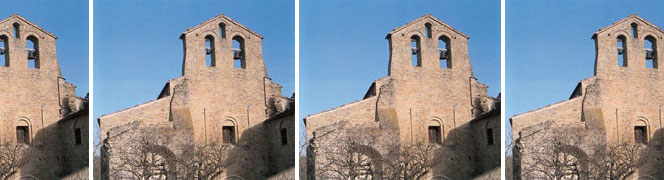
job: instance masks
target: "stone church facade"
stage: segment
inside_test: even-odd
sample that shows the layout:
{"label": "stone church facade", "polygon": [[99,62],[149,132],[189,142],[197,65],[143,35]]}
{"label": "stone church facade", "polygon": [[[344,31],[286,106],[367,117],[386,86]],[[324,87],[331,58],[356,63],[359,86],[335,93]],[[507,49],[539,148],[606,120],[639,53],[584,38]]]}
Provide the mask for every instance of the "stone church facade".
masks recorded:
{"label": "stone church facade", "polygon": [[340,178],[325,171],[331,152],[325,150],[345,142],[337,142],[338,138],[353,133],[358,134],[347,139],[352,141],[350,151],[359,151],[369,157],[373,171],[361,176],[376,179],[387,177],[381,171],[386,171],[388,152],[385,147],[393,145],[422,143],[435,146],[436,156],[442,156],[444,160],[427,174],[427,179],[465,179],[500,178],[500,119],[499,98],[494,98],[487,95],[487,86],[477,81],[473,74],[468,52],[468,36],[428,14],[388,32],[386,39],[389,43],[390,58],[387,76],[374,81],[370,86],[363,99],[332,109],[304,117],[307,130],[307,178],[312,179]]}
{"label": "stone church facade", "polygon": [[14,15],[0,21],[0,85],[0,94],[4,97],[0,103],[0,145],[8,146],[11,144],[26,147],[22,151],[26,159],[17,172],[8,177],[14,179],[63,179],[87,177],[88,171],[88,125],[87,98],[76,97],[75,90],[76,86],[67,82],[62,76],[56,54],[56,36],[24,18],[18,15]]}
{"label": "stone church facade", "polygon": [[[643,163],[642,167],[638,166],[633,174],[625,177],[629,179],[642,179],[647,180],[664,179],[664,131],[662,121],[662,110],[664,103],[664,68],[659,67],[664,56],[664,31],[655,25],[636,15],[631,15],[595,32],[592,37],[595,42],[596,57],[595,61],[594,76],[580,81],[567,100],[512,117],[510,121],[513,128],[512,136],[514,141],[514,176],[518,179],[530,179],[543,176],[543,172],[535,172],[533,167],[541,168],[545,165],[536,165],[542,151],[541,144],[552,139],[559,143],[553,151],[558,159],[572,159],[569,164],[574,168],[563,172],[573,172],[562,178],[593,179],[594,167],[590,162],[605,162],[608,157],[604,152],[619,149],[611,145],[624,144],[638,148],[633,161]],[[616,169],[616,165],[608,168]],[[618,173],[613,171],[613,175]]]}
{"label": "stone church facade", "polygon": [[[230,144],[239,154],[232,155],[243,158],[229,167],[216,179],[266,179],[280,177],[293,177],[294,159],[294,98],[282,97],[280,85],[275,83],[268,77],[262,54],[262,36],[224,15],[219,15],[185,31],[180,37],[184,47],[184,58],[182,66],[182,76],[168,81],[161,92],[155,100],[113,113],[104,115],[98,119],[103,143],[101,169],[102,176],[116,178],[126,175],[118,165],[122,155],[119,150],[135,139],[129,134],[142,129],[152,129],[155,134],[144,134],[140,137],[157,136],[161,138],[154,144],[163,150],[165,159],[170,159],[169,154],[176,156],[192,149],[182,149],[177,145],[192,142],[196,144]],[[174,174],[181,166],[168,166],[168,173],[165,179],[174,179],[181,176]]]}

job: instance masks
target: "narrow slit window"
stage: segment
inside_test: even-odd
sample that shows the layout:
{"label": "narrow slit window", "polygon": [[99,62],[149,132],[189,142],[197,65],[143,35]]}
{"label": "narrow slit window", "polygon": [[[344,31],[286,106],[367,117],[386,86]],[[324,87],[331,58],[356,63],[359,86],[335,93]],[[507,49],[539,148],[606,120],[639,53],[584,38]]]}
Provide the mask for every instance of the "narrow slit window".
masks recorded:
{"label": "narrow slit window", "polygon": [[20,25],[18,23],[14,23],[13,26],[14,39],[15,38],[20,38]]}
{"label": "narrow slit window", "polygon": [[492,128],[488,128],[486,131],[487,143],[487,145],[493,145],[494,143],[493,129]]}
{"label": "narrow slit window", "polygon": [[29,68],[38,69],[40,68],[39,47],[38,40],[37,38],[33,36],[29,36],[27,39],[26,47],[28,66]]}
{"label": "narrow slit window", "polygon": [[651,36],[647,36],[645,39],[644,44],[645,54],[646,68],[655,69],[659,68],[658,67],[658,62],[656,40],[655,38]]}
{"label": "narrow slit window", "polygon": [[420,67],[421,65],[421,48],[420,41],[419,37],[415,36],[412,36],[411,39],[411,55],[412,53],[411,59],[411,63],[413,67]]}
{"label": "narrow slit window", "polygon": [[235,127],[233,126],[223,126],[222,129],[222,137],[223,143],[228,144],[235,144]]}
{"label": "narrow slit window", "polygon": [[621,66],[627,66],[627,51],[626,40],[625,36],[620,35],[617,39],[617,51],[618,65]]}
{"label": "narrow slit window", "polygon": [[7,36],[3,36],[0,36],[0,66],[8,66],[9,62],[9,55],[8,50],[9,52],[8,45],[8,40]]}
{"label": "narrow slit window", "polygon": [[235,36],[234,38],[233,36],[233,56],[234,68],[238,68],[245,69],[246,67],[246,55],[245,50],[244,39],[243,38],[239,36]]}
{"label": "narrow slit window", "polygon": [[287,145],[288,143],[288,136],[287,129],[285,128],[281,128],[280,132],[281,138],[281,144],[283,145]]}
{"label": "narrow slit window", "polygon": [[75,145],[81,145],[82,143],[82,139],[81,130],[80,128],[76,128],[74,131]]}
{"label": "narrow slit window", "polygon": [[207,67],[215,66],[215,48],[214,37],[212,36],[206,36],[205,39],[205,62]]}
{"label": "narrow slit window", "polygon": [[20,144],[30,144],[30,136],[29,127],[27,126],[17,126],[16,129],[16,135],[17,143]]}
{"label": "narrow slit window", "polygon": [[638,38],[638,25],[636,23],[632,23],[631,25],[632,35],[633,38]]}
{"label": "narrow slit window", "polygon": [[431,25],[430,23],[426,23],[425,26],[425,30],[427,38],[432,38]]}
{"label": "narrow slit window", "polygon": [[436,144],[442,144],[441,131],[441,127],[439,126],[429,126],[428,129],[429,143]]}
{"label": "narrow slit window", "polygon": [[648,140],[647,131],[647,127],[645,126],[636,126],[635,125],[634,130],[635,143],[643,144],[647,144]]}
{"label": "narrow slit window", "polygon": [[451,63],[450,52],[451,45],[450,47],[450,39],[446,36],[441,36],[438,40],[439,53],[439,57],[440,63],[439,62],[440,68],[450,68],[452,67]]}
{"label": "narrow slit window", "polygon": [[224,23],[220,23],[219,26],[219,34],[221,38],[226,38],[226,25]]}

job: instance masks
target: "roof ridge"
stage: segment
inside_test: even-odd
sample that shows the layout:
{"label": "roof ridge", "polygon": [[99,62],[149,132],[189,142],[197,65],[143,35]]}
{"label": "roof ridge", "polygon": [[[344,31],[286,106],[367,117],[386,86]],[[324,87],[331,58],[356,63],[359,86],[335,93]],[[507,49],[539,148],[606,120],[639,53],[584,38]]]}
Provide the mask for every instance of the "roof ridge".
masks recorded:
{"label": "roof ridge", "polygon": [[263,36],[234,20],[224,14],[220,14],[216,16],[203,22],[198,25],[188,28],[182,33],[182,35],[187,34],[201,27],[218,19],[222,18],[247,31],[252,34],[256,35],[257,36],[261,39],[263,39]]}
{"label": "roof ridge", "polygon": [[438,23],[444,27],[449,29],[458,34],[461,36],[465,37],[467,39],[471,38],[466,34],[458,30],[446,23],[437,18],[430,14],[426,14],[409,22],[404,25],[395,28],[387,34],[389,36],[401,30],[426,18],[429,18]]}
{"label": "roof ridge", "polygon": [[27,24],[34,27],[39,30],[48,35],[56,39],[57,39],[57,36],[56,36],[52,33],[48,31],[36,24],[19,15],[20,14],[13,14],[8,17],[0,21],[0,23],[3,23],[10,20],[14,18],[16,18],[20,20],[25,22]]}

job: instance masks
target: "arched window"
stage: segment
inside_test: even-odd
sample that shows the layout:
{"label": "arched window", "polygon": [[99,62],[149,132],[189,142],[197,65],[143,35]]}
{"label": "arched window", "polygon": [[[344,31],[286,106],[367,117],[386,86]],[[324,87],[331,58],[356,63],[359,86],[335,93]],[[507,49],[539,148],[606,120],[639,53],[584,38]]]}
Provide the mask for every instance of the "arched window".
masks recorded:
{"label": "arched window", "polygon": [[421,58],[421,51],[420,38],[417,36],[415,35],[411,37],[411,54],[412,52],[411,60],[412,66],[416,67],[420,67],[422,65]]}
{"label": "arched window", "polygon": [[657,69],[658,67],[658,62],[656,40],[653,36],[647,36],[645,39],[644,43],[645,53],[646,67],[649,68]]}
{"label": "arched window", "polygon": [[226,144],[236,144],[236,126],[235,122],[229,119],[226,120],[225,119],[222,125],[222,142]]}
{"label": "arched window", "polygon": [[30,144],[31,138],[31,126],[29,121],[25,119],[20,119],[22,120],[17,121],[16,130],[16,142],[19,144]]}
{"label": "arched window", "polygon": [[634,137],[635,141],[634,142],[638,144],[648,144],[648,124],[645,120],[641,119],[640,119],[636,121],[634,127]]}
{"label": "arched window", "polygon": [[9,47],[8,41],[8,37],[4,35],[0,35],[0,66],[8,66],[9,64],[9,51],[8,47]]}
{"label": "arched window", "polygon": [[434,144],[443,144],[444,141],[442,135],[443,134],[442,130],[442,126],[441,122],[435,119],[434,119],[430,121],[428,129],[428,133],[429,143]]}
{"label": "arched window", "polygon": [[425,30],[427,38],[432,38],[431,25],[430,23],[425,23]]}
{"label": "arched window", "polygon": [[16,38],[20,38],[20,25],[18,23],[14,23],[13,26],[14,37]]}
{"label": "arched window", "polygon": [[280,124],[280,133],[281,141],[281,145],[287,145],[288,143],[288,134],[286,121],[282,121]]}
{"label": "arched window", "polygon": [[240,68],[245,69],[246,67],[246,61],[244,40],[243,38],[239,36],[235,36],[234,38],[233,36],[233,52],[234,68]]}
{"label": "arched window", "polygon": [[451,46],[449,37],[442,35],[444,36],[439,37],[438,41],[439,53],[440,64],[439,64],[441,68],[452,68],[452,62],[450,57],[451,53],[450,52]]}
{"label": "arched window", "polygon": [[226,38],[226,27],[225,23],[220,23],[219,26],[219,34],[221,38]]}
{"label": "arched window", "polygon": [[633,38],[638,38],[638,25],[636,23],[632,23],[631,25],[632,35]]}
{"label": "arched window", "polygon": [[34,36],[28,36],[26,43],[28,67],[31,68],[39,69],[40,67],[39,44],[38,40],[39,39]]}
{"label": "arched window", "polygon": [[215,48],[214,37],[211,35],[209,35],[205,37],[205,62],[207,67],[215,66]]}
{"label": "arched window", "polygon": [[622,35],[621,35],[617,37],[617,49],[618,65],[621,66],[628,66],[627,57],[627,52],[626,37]]}

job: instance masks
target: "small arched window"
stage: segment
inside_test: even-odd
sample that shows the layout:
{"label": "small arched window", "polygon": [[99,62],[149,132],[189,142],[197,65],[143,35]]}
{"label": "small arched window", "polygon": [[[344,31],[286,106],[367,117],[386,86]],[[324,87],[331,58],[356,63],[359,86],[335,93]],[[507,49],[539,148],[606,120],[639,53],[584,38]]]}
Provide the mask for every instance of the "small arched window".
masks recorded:
{"label": "small arched window", "polygon": [[8,46],[9,48],[8,39],[9,39],[8,37],[4,35],[0,35],[0,66],[8,66],[9,64],[9,51]]}
{"label": "small arched window", "polygon": [[226,38],[226,27],[225,23],[220,23],[219,26],[219,34],[221,38]]}
{"label": "small arched window", "polygon": [[246,67],[246,54],[244,40],[243,38],[239,36],[235,36],[234,38],[233,36],[233,54],[234,68],[240,68],[245,69]]}
{"label": "small arched window", "polygon": [[288,145],[288,136],[287,123],[286,121],[282,121],[280,124],[280,133],[281,141],[281,145]]}
{"label": "small arched window", "polygon": [[38,37],[37,39],[35,36],[28,36],[26,43],[28,67],[31,68],[39,69],[40,67],[40,58],[39,54],[40,54]]}
{"label": "small arched window", "polygon": [[442,68],[452,68],[452,62],[450,57],[451,53],[450,48],[451,50],[451,45],[449,37],[442,35],[444,36],[439,37],[438,41],[440,66]]}
{"label": "small arched window", "polygon": [[632,35],[633,38],[638,38],[638,25],[636,23],[632,23],[631,25]]}
{"label": "small arched window", "polygon": [[14,23],[13,25],[13,29],[14,37],[16,38],[20,38],[20,25],[18,23]]}
{"label": "small arched window", "polygon": [[627,57],[627,52],[626,37],[622,35],[621,35],[617,37],[617,53],[618,65],[621,66],[628,66]]}
{"label": "small arched window", "polygon": [[646,63],[646,67],[649,68],[657,69],[658,67],[657,47],[657,43],[655,38],[652,36],[647,36],[644,41],[645,57]]}
{"label": "small arched window", "polygon": [[412,66],[417,67],[421,67],[422,64],[421,59],[421,49],[420,38],[417,36],[415,35],[411,37],[411,52],[412,56],[411,57],[411,62]]}
{"label": "small arched window", "polygon": [[432,38],[431,26],[433,26],[429,23],[425,23],[425,30],[427,38]]}
{"label": "small arched window", "polygon": [[236,126],[235,122],[229,119],[226,120],[225,119],[222,125],[222,142],[226,144],[236,144]]}
{"label": "small arched window", "polygon": [[75,121],[73,126],[74,134],[74,141],[75,145],[81,145],[83,141],[82,137],[82,128],[81,124],[77,121]]}
{"label": "small arched window", "polygon": [[211,35],[209,35],[205,37],[205,62],[207,67],[215,66],[215,46],[214,37]]}
{"label": "small arched window", "polygon": [[441,122],[435,119],[434,119],[430,121],[428,128],[428,133],[429,143],[434,144],[443,144],[444,140],[442,134],[443,134],[442,129],[443,131]]}

